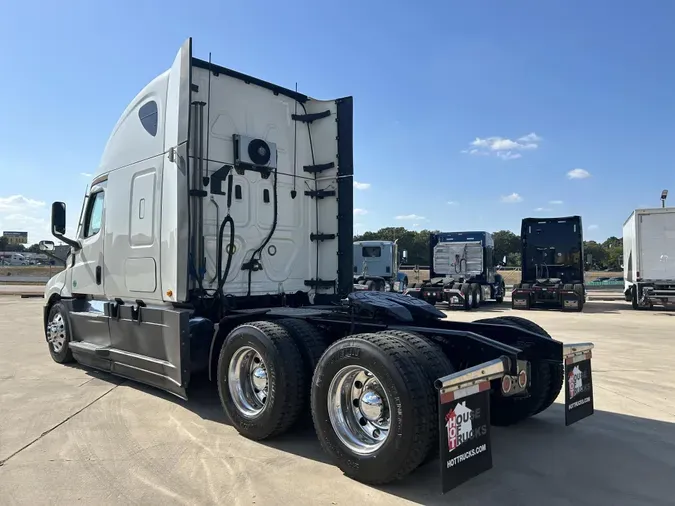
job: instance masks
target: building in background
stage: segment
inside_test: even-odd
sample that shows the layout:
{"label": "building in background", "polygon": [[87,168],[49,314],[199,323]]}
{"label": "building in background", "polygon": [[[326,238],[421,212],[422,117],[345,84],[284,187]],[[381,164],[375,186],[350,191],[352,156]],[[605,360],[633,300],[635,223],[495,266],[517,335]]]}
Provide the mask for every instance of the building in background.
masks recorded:
{"label": "building in background", "polygon": [[28,243],[28,232],[16,231],[3,231],[2,237],[6,239],[6,243],[11,245],[26,244]]}

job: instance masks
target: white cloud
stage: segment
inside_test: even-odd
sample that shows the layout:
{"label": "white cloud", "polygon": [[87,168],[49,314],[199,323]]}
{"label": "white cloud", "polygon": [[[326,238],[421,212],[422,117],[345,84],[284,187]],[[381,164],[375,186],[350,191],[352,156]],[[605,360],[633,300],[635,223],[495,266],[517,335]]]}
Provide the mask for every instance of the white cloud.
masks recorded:
{"label": "white cloud", "polygon": [[368,211],[364,209],[354,208],[353,211],[353,215],[356,216],[362,216],[367,214],[368,212]]}
{"label": "white cloud", "polygon": [[455,201],[448,201],[447,204],[450,205],[459,205],[459,203]]}
{"label": "white cloud", "polygon": [[501,202],[506,203],[518,203],[523,201],[523,199],[519,194],[515,192],[507,196],[502,196],[501,198]]}
{"label": "white cloud", "polygon": [[594,224],[588,226],[588,230],[596,230],[600,227],[598,225]]}
{"label": "white cloud", "polygon": [[511,151],[508,151],[504,152],[500,152],[496,153],[496,156],[500,158],[505,160],[516,159],[520,158],[523,156],[519,153],[515,153]]}
{"label": "white cloud", "polygon": [[28,198],[21,195],[14,195],[7,197],[0,197],[0,212],[23,212],[28,210],[41,208],[45,206],[45,202],[40,201]]}
{"label": "white cloud", "polygon": [[535,211],[538,212],[548,212],[552,210],[549,208],[537,207],[539,208],[535,208]]}
{"label": "white cloud", "polygon": [[576,168],[572,170],[570,170],[567,174],[568,178],[571,179],[584,179],[590,177],[591,175],[587,170],[580,168]]}
{"label": "white cloud", "polygon": [[496,136],[484,138],[476,138],[470,144],[471,147],[461,152],[474,155],[493,155],[505,160],[515,159],[522,157],[521,151],[530,151],[538,148],[542,138],[535,133],[531,133],[520,137],[516,140]]}
{"label": "white cloud", "polygon": [[399,215],[395,217],[395,219],[400,220],[418,220],[418,221],[427,219],[425,217],[414,214],[411,214],[407,215]]}
{"label": "white cloud", "polygon": [[412,226],[413,227],[417,227],[421,225],[417,223],[413,223]]}
{"label": "white cloud", "polygon": [[553,200],[549,201],[549,204],[554,205],[562,205],[563,203],[563,201],[561,200]]}
{"label": "white cloud", "polygon": [[372,184],[368,183],[364,183],[355,181],[353,183],[353,187],[358,190],[366,190],[370,188]]}
{"label": "white cloud", "polygon": [[535,133],[533,132],[531,133],[526,135],[519,138],[518,140],[525,143],[537,143],[539,142],[543,139]]}
{"label": "white cloud", "polygon": [[93,174],[85,172],[81,172],[80,174],[84,177],[89,178],[93,177]]}

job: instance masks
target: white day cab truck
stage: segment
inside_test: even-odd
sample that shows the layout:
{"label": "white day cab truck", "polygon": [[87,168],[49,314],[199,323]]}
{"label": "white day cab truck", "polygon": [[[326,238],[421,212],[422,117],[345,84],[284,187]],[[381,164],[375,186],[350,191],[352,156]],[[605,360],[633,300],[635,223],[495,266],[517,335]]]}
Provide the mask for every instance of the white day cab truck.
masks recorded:
{"label": "white day cab truck", "polygon": [[675,303],[675,207],[668,208],[647,208],[634,210],[623,225],[623,244],[625,299],[631,303],[635,310],[651,309],[655,303],[663,306]]}
{"label": "white day cab truck", "polygon": [[567,425],[593,413],[590,359],[592,344],[563,345],[527,319],[499,317],[471,323],[450,321],[429,303],[392,292],[353,291],[353,172],[352,97],[322,101],[193,57],[191,38],[182,46],[169,70],[150,81],[130,103],[114,127],[88,191],[75,236],[66,236],[66,205],[58,201],[52,205],[52,235],[72,246],[65,270],[53,277],[45,288],[44,329],[51,356],[59,364],[72,361],[163,389],[187,400],[191,378],[203,372],[217,385],[222,406],[235,429],[250,440],[264,440],[284,433],[309,414],[323,449],[345,474],[364,483],[379,484],[402,478],[440,453],[444,491],[491,467],[490,425],[513,425],[550,407],[565,383]]}
{"label": "white day cab truck", "polygon": [[385,241],[369,240],[367,241],[357,241],[353,243],[354,277],[354,290],[360,290],[404,292],[408,284],[408,278],[406,274],[399,271],[399,266],[407,260],[407,250],[399,251],[397,241]]}

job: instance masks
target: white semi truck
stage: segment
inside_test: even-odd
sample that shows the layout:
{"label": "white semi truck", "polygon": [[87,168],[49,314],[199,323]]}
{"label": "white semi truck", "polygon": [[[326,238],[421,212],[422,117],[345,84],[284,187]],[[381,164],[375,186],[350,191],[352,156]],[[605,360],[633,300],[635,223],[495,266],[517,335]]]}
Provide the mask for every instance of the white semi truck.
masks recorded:
{"label": "white semi truck", "polygon": [[623,225],[623,252],[625,295],[626,300],[631,302],[634,309],[649,309],[655,304],[665,305],[675,303],[675,208],[647,208],[634,210]]}
{"label": "white semi truck", "polygon": [[399,271],[399,266],[407,260],[407,250],[399,251],[397,241],[389,241],[367,240],[353,242],[354,268],[354,288],[358,290],[383,291],[404,292],[408,284],[408,278],[405,273]]}
{"label": "white semi truck", "polygon": [[[510,425],[537,414],[552,405],[568,375],[576,386],[565,413],[568,424],[591,414],[590,344],[564,345],[529,320],[501,317],[470,323],[449,321],[433,305],[398,293],[353,291],[352,226],[353,202],[352,97],[322,101],[194,57],[190,39],[181,48],[170,68],[146,85],[123,112],[108,141],[85,199],[75,236],[66,236],[66,206],[62,201],[52,204],[52,235],[72,246],[65,270],[53,277],[45,288],[44,330],[51,357],[60,364],[72,361],[151,385],[187,399],[191,378],[203,371],[217,384],[222,405],[233,426],[245,437],[259,441],[281,435],[309,411],[323,449],[347,475],[365,483],[385,483],[405,476],[438,453],[442,441],[441,465],[448,478],[444,490],[486,469],[490,461],[488,424]],[[480,444],[480,459],[459,459]],[[473,431],[461,425],[473,405]]]}

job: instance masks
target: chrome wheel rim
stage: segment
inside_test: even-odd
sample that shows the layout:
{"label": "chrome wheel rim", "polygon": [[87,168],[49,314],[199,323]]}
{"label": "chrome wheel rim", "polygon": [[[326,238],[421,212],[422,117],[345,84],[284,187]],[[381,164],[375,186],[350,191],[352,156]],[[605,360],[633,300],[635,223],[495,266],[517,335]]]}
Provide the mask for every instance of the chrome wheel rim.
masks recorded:
{"label": "chrome wheel rim", "polygon": [[334,376],[329,386],[327,399],[329,416],[332,427],[341,442],[354,453],[361,455],[369,455],[380,449],[389,437],[391,421],[390,402],[387,392],[374,374],[361,366],[351,365],[343,368]]}
{"label": "chrome wheel rim", "polygon": [[228,368],[228,386],[231,397],[238,411],[246,418],[254,418],[260,415],[266,407],[269,388],[267,370],[267,366],[258,352],[251,347],[246,346],[237,350],[230,360]]}
{"label": "chrome wheel rim", "polygon": [[49,323],[47,330],[47,339],[55,353],[59,353],[65,345],[66,337],[65,321],[60,313],[56,313]]}

